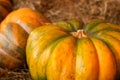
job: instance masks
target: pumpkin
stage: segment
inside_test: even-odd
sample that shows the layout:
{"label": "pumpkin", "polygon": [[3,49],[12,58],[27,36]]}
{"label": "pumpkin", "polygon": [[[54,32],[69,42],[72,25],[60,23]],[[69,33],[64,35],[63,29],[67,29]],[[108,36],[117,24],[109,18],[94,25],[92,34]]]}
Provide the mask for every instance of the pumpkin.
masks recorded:
{"label": "pumpkin", "polygon": [[7,16],[10,11],[12,11],[12,4],[10,0],[0,0],[0,21],[1,21]]}
{"label": "pumpkin", "polygon": [[44,25],[49,22],[45,16],[44,16],[40,13],[36,11],[29,8],[20,8],[20,9],[13,11],[1,22],[0,31],[1,31],[0,34],[0,68],[7,69],[5,68],[12,70],[24,65],[26,63],[25,59],[26,60],[25,56],[26,56],[25,52],[27,39],[29,35],[30,32],[35,28],[39,26],[44,24]]}
{"label": "pumpkin", "polygon": [[116,80],[114,79],[120,80],[120,26],[110,23],[107,22],[103,20],[94,20],[87,24],[88,25],[84,25],[80,22],[76,20],[69,20],[67,21],[62,21],[58,22],[34,29],[29,36],[27,43],[26,52],[27,62],[31,75],[34,80]]}

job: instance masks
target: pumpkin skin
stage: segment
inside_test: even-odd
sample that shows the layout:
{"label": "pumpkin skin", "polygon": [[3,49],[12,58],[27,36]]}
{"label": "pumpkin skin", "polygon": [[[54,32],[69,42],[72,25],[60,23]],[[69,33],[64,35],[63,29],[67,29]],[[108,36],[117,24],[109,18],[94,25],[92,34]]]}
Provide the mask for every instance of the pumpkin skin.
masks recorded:
{"label": "pumpkin skin", "polygon": [[[8,67],[10,69],[14,68],[19,66],[24,59],[22,56],[24,55],[25,57],[23,45],[21,48],[21,44],[18,43],[23,42],[24,44],[28,35],[21,27],[20,29],[20,26],[14,23],[10,23],[8,24],[7,24],[5,29],[3,30],[1,30],[0,37],[0,50],[1,48],[0,55],[1,53],[0,59],[1,57],[0,62],[0,67],[4,68]],[[24,37],[22,40],[19,38],[23,36]],[[16,28],[20,30],[19,31],[17,30],[16,29]]]}
{"label": "pumpkin skin", "polygon": [[29,8],[24,7],[26,8],[21,8],[17,10],[13,11],[2,21],[1,25],[3,28],[6,24],[7,23],[11,22],[12,23],[16,23],[20,25],[24,30],[25,28],[25,30],[28,34],[35,28],[41,25],[46,24],[50,22],[45,16],[42,16],[44,15],[36,11]]}
{"label": "pumpkin skin", "polygon": [[8,14],[8,13],[12,11],[12,4],[10,0],[0,0],[0,21],[2,21]]}
{"label": "pumpkin skin", "polygon": [[49,22],[48,21],[46,17],[45,17],[40,13],[36,12],[36,11],[29,8],[21,8],[12,12],[1,22],[0,31],[0,68],[7,69],[5,68],[12,70],[20,67],[26,64],[26,54],[25,54],[27,38],[28,38],[30,32],[35,28],[44,24],[44,25]]}
{"label": "pumpkin skin", "polygon": [[[75,20],[64,22],[60,22],[37,28],[30,33],[27,43],[26,51],[27,63],[28,64],[31,75],[34,80],[120,80],[120,37],[120,27],[114,24],[101,20],[95,20],[91,22],[84,27],[82,28],[82,27],[81,23],[77,24]],[[82,30],[81,33],[77,34],[78,37],[71,35],[71,31],[73,33],[77,31],[78,29]],[[67,25],[62,25],[64,24],[69,24]]]}

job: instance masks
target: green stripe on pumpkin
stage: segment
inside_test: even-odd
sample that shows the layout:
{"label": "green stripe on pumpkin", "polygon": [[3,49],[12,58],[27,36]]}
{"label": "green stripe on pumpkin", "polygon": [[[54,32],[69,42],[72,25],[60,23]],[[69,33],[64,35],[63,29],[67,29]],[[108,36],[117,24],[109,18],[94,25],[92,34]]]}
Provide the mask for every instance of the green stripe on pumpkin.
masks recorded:
{"label": "green stripe on pumpkin", "polygon": [[104,20],[96,19],[98,20],[94,20],[87,24],[85,28],[83,29],[87,32],[88,32],[95,27],[101,24],[101,23],[105,23],[105,21]]}
{"label": "green stripe on pumpkin", "polygon": [[89,31],[94,34],[95,32],[95,34],[102,31],[107,30],[113,30],[120,31],[120,26],[115,25],[115,24],[106,23],[102,23],[100,24],[97,26],[96,26]]}

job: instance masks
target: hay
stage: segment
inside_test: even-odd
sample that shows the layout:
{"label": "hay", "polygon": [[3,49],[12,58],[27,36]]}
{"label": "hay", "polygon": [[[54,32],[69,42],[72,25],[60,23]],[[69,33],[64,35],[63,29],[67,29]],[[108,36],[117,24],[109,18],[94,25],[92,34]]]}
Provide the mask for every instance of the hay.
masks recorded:
{"label": "hay", "polygon": [[[26,7],[26,6],[31,8],[34,9],[35,9],[41,12],[46,16],[53,22],[56,21],[69,19],[74,18],[80,20],[78,19],[82,19],[85,22],[83,23],[88,23],[90,21],[94,19],[103,19],[116,24],[120,24],[120,1],[118,0],[35,0],[37,1],[31,0],[14,0],[14,1],[17,6],[14,7],[14,9],[16,9],[20,7]],[[18,2],[15,2],[16,1]]]}

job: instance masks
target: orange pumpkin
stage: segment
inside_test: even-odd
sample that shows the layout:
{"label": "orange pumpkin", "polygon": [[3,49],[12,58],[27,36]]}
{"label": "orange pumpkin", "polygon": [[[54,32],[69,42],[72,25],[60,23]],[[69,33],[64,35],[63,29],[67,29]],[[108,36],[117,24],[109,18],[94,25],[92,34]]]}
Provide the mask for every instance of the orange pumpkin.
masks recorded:
{"label": "orange pumpkin", "polygon": [[4,68],[13,69],[17,68],[25,64],[26,60],[25,62],[25,51],[27,39],[29,35],[30,32],[35,28],[39,26],[44,24],[44,25],[50,21],[44,16],[40,13],[36,11],[29,8],[21,8],[19,9],[14,11],[9,14],[1,23],[0,30],[1,30],[0,35],[0,67]]}

